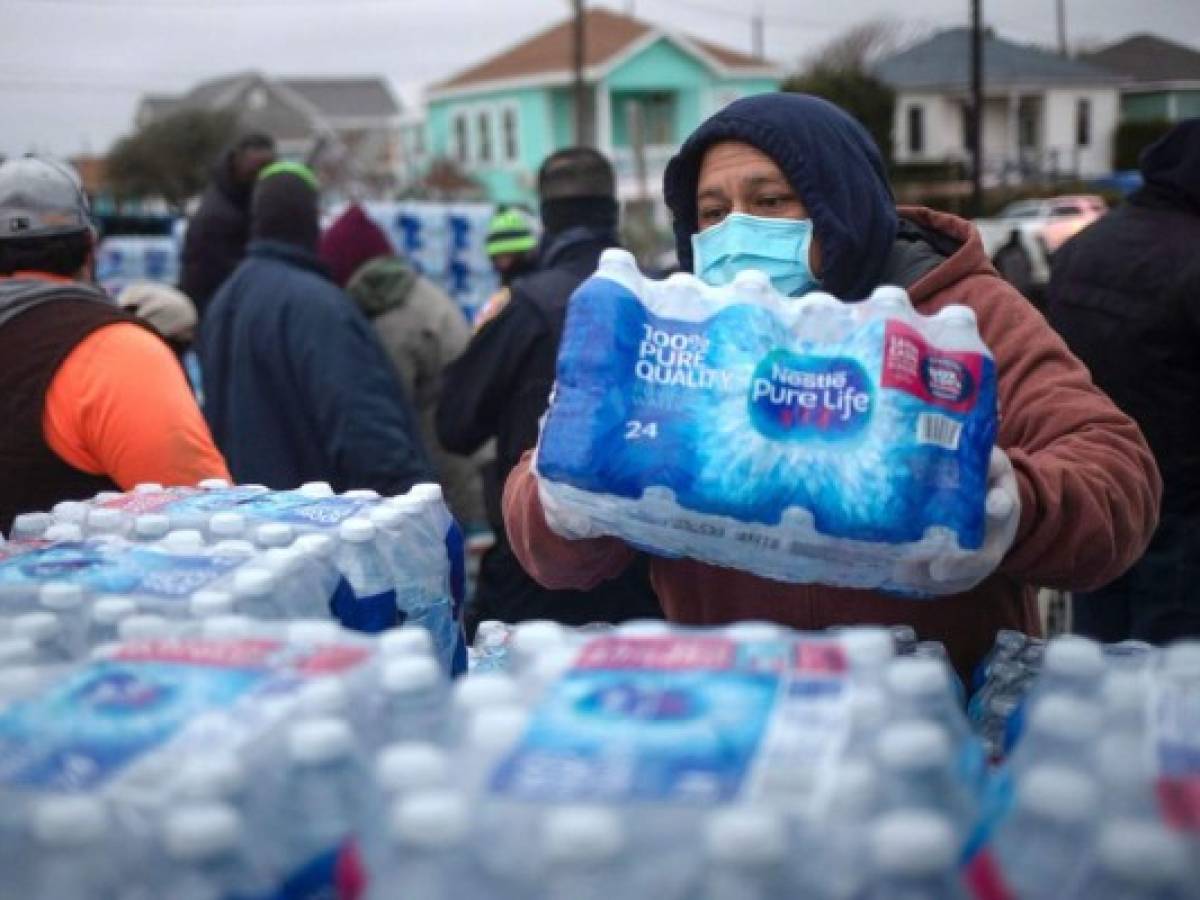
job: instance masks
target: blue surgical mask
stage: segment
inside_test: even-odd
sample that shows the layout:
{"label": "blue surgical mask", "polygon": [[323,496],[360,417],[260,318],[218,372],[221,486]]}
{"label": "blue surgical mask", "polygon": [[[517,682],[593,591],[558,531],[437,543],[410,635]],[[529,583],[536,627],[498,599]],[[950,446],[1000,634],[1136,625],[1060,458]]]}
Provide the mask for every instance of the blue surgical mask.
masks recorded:
{"label": "blue surgical mask", "polygon": [[785,295],[798,296],[815,289],[819,283],[809,266],[809,250],[812,239],[812,221],[807,219],[802,220],[758,217],[742,213],[731,213],[718,224],[692,236],[695,275],[710,285],[721,286],[730,283],[738,272],[748,269],[756,269],[766,273],[776,290]]}

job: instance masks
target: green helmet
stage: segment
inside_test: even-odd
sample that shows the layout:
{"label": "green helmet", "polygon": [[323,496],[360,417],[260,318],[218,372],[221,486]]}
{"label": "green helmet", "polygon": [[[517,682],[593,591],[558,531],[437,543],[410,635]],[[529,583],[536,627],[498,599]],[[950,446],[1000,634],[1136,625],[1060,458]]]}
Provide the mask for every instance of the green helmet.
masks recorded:
{"label": "green helmet", "polygon": [[497,212],[490,221],[487,233],[485,247],[487,255],[491,257],[503,254],[521,253],[534,250],[537,245],[534,220],[530,215],[517,208],[506,208]]}
{"label": "green helmet", "polygon": [[38,238],[81,233],[92,228],[89,204],[77,174],[69,165],[51,159],[28,156],[7,161],[0,165],[0,240]]}

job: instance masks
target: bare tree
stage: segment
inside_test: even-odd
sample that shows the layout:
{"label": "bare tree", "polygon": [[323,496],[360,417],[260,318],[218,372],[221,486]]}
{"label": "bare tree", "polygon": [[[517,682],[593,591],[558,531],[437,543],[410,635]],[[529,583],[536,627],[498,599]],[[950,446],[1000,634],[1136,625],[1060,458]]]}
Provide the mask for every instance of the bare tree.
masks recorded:
{"label": "bare tree", "polygon": [[852,27],[833,38],[820,47],[806,59],[804,68],[809,71],[821,70],[835,72],[867,72],[881,59],[895,52],[906,41],[907,29],[903,23],[890,18],[879,18],[866,21]]}

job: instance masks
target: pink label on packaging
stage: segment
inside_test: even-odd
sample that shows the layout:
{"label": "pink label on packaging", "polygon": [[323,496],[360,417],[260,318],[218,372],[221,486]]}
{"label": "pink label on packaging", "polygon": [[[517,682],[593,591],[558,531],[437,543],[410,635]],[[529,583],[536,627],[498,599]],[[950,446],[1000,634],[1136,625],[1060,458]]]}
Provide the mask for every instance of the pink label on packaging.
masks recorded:
{"label": "pink label on packaging", "polygon": [[796,643],[793,667],[795,671],[810,674],[828,674],[835,675],[844,673],[848,667],[844,650],[839,643],[832,641],[804,641]]}
{"label": "pink label on packaging", "polygon": [[176,639],[152,639],[132,641],[121,645],[112,658],[120,661],[167,662],[230,668],[251,668],[263,666],[283,646],[277,641],[258,639],[209,639],[192,637]]}
{"label": "pink label on packaging", "polygon": [[115,509],[133,516],[150,513],[156,513],[182,498],[201,493],[197,488],[171,488],[166,490],[149,493],[129,493],[98,504],[104,508]]}
{"label": "pink label on packaging", "polygon": [[885,334],[885,347],[881,387],[901,390],[927,403],[955,412],[966,413],[974,406],[982,374],[983,361],[982,354],[958,351],[943,351],[930,346],[917,330],[900,322],[887,323]]}
{"label": "pink label on packaging", "polygon": [[1160,809],[1167,824],[1178,830],[1200,833],[1200,776],[1160,776],[1157,786],[1157,791]]}
{"label": "pink label on packaging", "polygon": [[726,670],[732,668],[736,657],[736,644],[728,639],[709,637],[601,637],[584,646],[575,668],[580,669],[665,670]]}
{"label": "pink label on packaging", "polygon": [[332,645],[318,648],[293,664],[296,671],[306,675],[328,674],[345,670],[357,665],[367,658],[369,652],[365,647],[346,645]]}

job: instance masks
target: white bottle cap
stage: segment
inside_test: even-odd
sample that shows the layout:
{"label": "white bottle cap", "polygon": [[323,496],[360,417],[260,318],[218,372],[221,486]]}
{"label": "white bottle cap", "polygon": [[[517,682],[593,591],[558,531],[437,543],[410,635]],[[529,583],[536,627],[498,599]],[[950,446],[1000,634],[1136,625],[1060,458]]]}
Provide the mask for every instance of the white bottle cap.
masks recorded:
{"label": "white bottle cap", "polygon": [[[673,630],[670,624],[662,620],[648,619],[637,619],[624,622],[616,627],[615,632],[621,636],[640,637],[659,637],[670,636]],[[510,626],[498,623],[507,630]],[[480,623],[479,630],[482,631],[484,623]]]}
{"label": "white bottle cap", "polygon": [[1033,767],[1019,781],[1016,792],[1016,800],[1018,807],[1043,818],[1065,825],[1086,824],[1096,813],[1099,795],[1094,779],[1063,766],[1046,764]]}
{"label": "white bottle cap", "polygon": [[104,838],[108,823],[108,815],[105,806],[97,797],[76,794],[47,797],[37,802],[32,811],[32,832],[36,840],[43,845],[65,848],[78,848],[98,842]]}
{"label": "white bottle cap", "polygon": [[0,639],[0,668],[11,666],[25,665],[34,662],[37,657],[37,648],[35,642],[27,637],[12,636]]}
{"label": "white bottle cap", "polygon": [[101,491],[95,495],[92,502],[98,504],[107,503],[119,499],[123,496],[121,492],[117,491]]}
{"label": "white bottle cap", "polygon": [[713,813],[707,821],[705,832],[707,855],[718,862],[737,865],[765,866],[781,862],[787,857],[788,845],[785,823],[780,815],[766,808],[744,807],[733,807]]}
{"label": "white bottle cap", "polygon": [[90,530],[98,532],[113,532],[119,530],[125,515],[119,510],[107,508],[92,508],[87,515],[87,525]]}
{"label": "white bottle cap", "polygon": [[873,626],[857,626],[843,629],[837,636],[852,669],[867,670],[878,668],[888,663],[895,655],[894,641],[889,629]]}
{"label": "white bottle cap", "polygon": [[41,586],[39,593],[39,601],[41,605],[55,612],[67,612],[81,608],[85,599],[84,588],[80,585],[69,582],[49,582]]}
{"label": "white bottle cap", "polygon": [[907,292],[901,287],[893,285],[880,285],[873,290],[870,296],[871,301],[897,310],[906,309],[911,309],[911,303]]}
{"label": "white bottle cap", "polygon": [[61,624],[58,616],[51,612],[39,611],[22,614],[15,617],[10,621],[10,634],[16,638],[26,638],[37,644],[49,640],[61,632]]}
{"label": "white bottle cap", "polygon": [[384,666],[381,679],[381,686],[390,693],[416,693],[430,690],[440,685],[442,674],[437,662],[426,656],[411,656],[387,661]]}
{"label": "white bottle cap", "polygon": [[879,734],[877,746],[879,762],[885,768],[893,772],[924,770],[949,766],[952,752],[950,742],[943,729],[931,722],[915,720],[890,725]]}
{"label": "white bottle cap", "polygon": [[170,621],[164,617],[153,614],[137,614],[125,618],[118,623],[117,628],[118,637],[122,640],[154,639],[168,636],[172,629]]}
{"label": "white bottle cap", "polygon": [[298,694],[297,701],[300,708],[309,716],[337,717],[343,714],[349,704],[349,696],[343,684],[335,678],[318,678],[304,685]]}
{"label": "white bottle cap", "polygon": [[213,491],[226,489],[231,486],[228,480],[221,478],[210,478],[199,481],[197,487],[207,491]]}
{"label": "white bottle cap", "polygon": [[354,744],[353,734],[346,722],[338,718],[325,717],[309,719],[293,725],[288,734],[288,750],[291,759],[299,763],[312,764],[321,764],[346,757],[352,752]]}
{"label": "white bottle cap", "polygon": [[214,514],[209,521],[209,531],[216,538],[236,537],[244,533],[246,525],[245,518],[241,514],[230,511],[222,511]]}
{"label": "white bottle cap", "polygon": [[723,630],[726,635],[736,640],[743,641],[767,641],[779,639],[786,631],[782,626],[770,622],[758,620],[746,620],[727,625]]}
{"label": "white bottle cap", "polygon": [[70,522],[56,522],[56,524],[50,526],[45,532],[43,538],[49,541],[77,541],[82,540],[82,529],[78,524]]}
{"label": "white bottle cap", "polygon": [[446,849],[459,846],[466,840],[470,832],[471,812],[465,796],[459,792],[441,789],[417,792],[396,802],[390,813],[389,829],[393,839],[426,850]]}
{"label": "white bottle cap", "polygon": [[375,772],[377,780],[382,788],[389,793],[406,792],[418,789],[448,785],[451,777],[449,758],[446,753],[431,743],[415,741],[396,743],[383,748],[377,758]]}
{"label": "white bottle cap", "polygon": [[87,503],[79,501],[62,501],[52,506],[52,512],[56,522],[63,523],[82,524],[85,519],[89,508]]}
{"label": "white bottle cap", "polygon": [[379,637],[379,649],[384,656],[390,658],[406,657],[413,655],[430,655],[433,651],[433,645],[431,635],[425,628],[418,626],[408,626],[386,631]]}
{"label": "white bottle cap", "polygon": [[1176,678],[1200,681],[1200,640],[1184,640],[1172,644],[1166,648],[1162,655],[1162,669],[1169,675]]}
{"label": "white bottle cap", "polygon": [[455,683],[453,701],[455,708],[465,714],[503,704],[515,704],[519,702],[520,695],[516,681],[508,675],[497,672],[483,672],[460,680]]}
{"label": "white bottle cap", "polygon": [[177,529],[170,532],[163,538],[162,543],[170,551],[185,553],[201,550],[204,546],[204,538],[201,532],[195,529]]}
{"label": "white bottle cap", "polygon": [[243,539],[222,539],[212,546],[212,552],[217,555],[226,556],[254,556],[260,552],[250,541]]}
{"label": "white bottle cap", "polygon": [[255,566],[247,566],[237,571],[234,576],[233,585],[233,592],[236,598],[246,597],[255,600],[267,596],[274,590],[276,579],[274,574],[267,569]]}
{"label": "white bottle cap", "polygon": [[379,504],[370,510],[368,514],[370,521],[380,528],[389,529],[397,527],[403,523],[405,516],[402,510],[393,505],[385,504]]}
{"label": "white bottle cap", "polygon": [[132,492],[136,494],[147,494],[162,493],[165,489],[163,484],[152,482],[143,482],[136,484]]}
{"label": "white bottle cap", "polygon": [[258,527],[255,531],[255,539],[260,546],[267,548],[276,547],[280,548],[289,546],[294,539],[294,531],[291,526],[283,523],[267,523]]}
{"label": "white bottle cap", "polygon": [[91,619],[95,622],[106,626],[115,625],[122,620],[137,613],[137,607],[135,602],[129,598],[117,596],[99,598],[91,607],[90,612]]}
{"label": "white bottle cap", "polygon": [[1067,676],[1086,679],[1091,678],[1100,679],[1104,666],[1100,644],[1090,639],[1072,635],[1064,635],[1052,639],[1046,645],[1043,661],[1043,673]]}
{"label": "white bottle cap", "polygon": [[937,318],[956,326],[977,328],[976,316],[972,308],[962,304],[951,304],[944,307],[936,314]]}
{"label": "white bottle cap", "polygon": [[1127,713],[1139,714],[1148,709],[1150,685],[1144,670],[1126,669],[1113,669],[1106,674],[1102,683],[1100,697],[1106,713],[1119,715]]}
{"label": "white bottle cap", "polygon": [[374,540],[376,536],[376,526],[368,519],[355,517],[344,520],[339,527],[339,535],[343,541],[351,543],[364,543]]}
{"label": "white bottle cap", "polygon": [[290,621],[287,625],[286,634],[288,643],[313,644],[333,643],[342,639],[342,628],[337,622],[321,619],[311,618]]}
{"label": "white bottle cap", "polygon": [[536,681],[546,684],[556,680],[574,665],[578,656],[578,649],[568,645],[564,645],[548,649],[534,658],[529,670]]}
{"label": "white bottle cap", "polygon": [[185,807],[171,812],[167,815],[164,824],[164,844],[170,856],[178,861],[197,862],[231,851],[237,846],[242,836],[241,821],[235,810],[226,804],[218,803],[204,803]]}
{"label": "white bottle cap", "polygon": [[1097,843],[1097,856],[1102,867],[1126,882],[1149,888],[1183,883],[1187,877],[1188,863],[1188,851],[1186,843],[1160,825],[1142,820],[1118,819],[1103,825]]}
{"label": "white bottle cap", "polygon": [[42,532],[55,522],[52,514],[44,512],[27,512],[15,516],[12,528],[12,533],[21,532],[29,533],[36,532]]}
{"label": "white bottle cap", "polygon": [[[5,695],[10,698],[31,693],[38,685],[44,676],[43,668],[30,663],[31,659],[22,660],[17,664],[9,664],[0,654],[0,695]],[[8,642],[0,639],[0,646]],[[33,645],[29,644],[31,656]]]}
{"label": "white bottle cap", "polygon": [[946,694],[949,688],[948,671],[944,663],[936,659],[921,657],[901,657],[891,661],[885,675],[886,686],[895,696],[909,698],[928,698]]}
{"label": "white bottle cap", "polygon": [[1101,716],[1099,708],[1094,704],[1066,694],[1049,694],[1037,700],[1033,705],[1029,718],[1029,733],[1071,739],[1084,739],[1098,734],[1101,726]]}
{"label": "white bottle cap", "polygon": [[329,482],[318,481],[304,483],[297,491],[305,496],[316,499],[321,499],[334,496],[333,488]]}
{"label": "white bottle cap", "polygon": [[235,609],[234,598],[229,592],[217,590],[201,590],[194,593],[189,600],[189,611],[195,618],[210,618],[216,616],[232,614]]}
{"label": "white bottle cap", "polygon": [[879,780],[874,767],[869,762],[850,760],[837,766],[835,771],[826,809],[832,817],[846,820],[864,820],[874,815],[877,807]]}
{"label": "white bottle cap", "polygon": [[501,752],[514,746],[522,737],[528,724],[529,714],[525,708],[514,705],[507,705],[478,710],[471,718],[468,731],[468,740],[471,745],[486,752]]}
{"label": "white bottle cap", "polygon": [[168,516],[156,513],[145,513],[136,517],[134,524],[134,533],[136,537],[145,540],[154,540],[162,538],[170,531],[170,521]]}
{"label": "white bottle cap", "polygon": [[310,553],[322,557],[330,556],[334,548],[334,541],[329,535],[321,533],[310,533],[301,535],[296,539],[294,546],[306,554]]}
{"label": "white bottle cap", "polygon": [[353,500],[376,500],[381,499],[381,495],[376,491],[372,489],[352,489],[343,493],[343,498]]}
{"label": "white bottle cap", "polygon": [[407,495],[424,503],[437,502],[443,502],[444,498],[443,490],[440,484],[432,482],[425,482],[413,486]]}
{"label": "white bottle cap", "polygon": [[239,614],[227,615],[215,616],[204,620],[202,624],[202,632],[205,637],[220,639],[241,637],[255,628],[255,621],[250,617]]}
{"label": "white bottle cap", "polygon": [[625,837],[620,819],[614,811],[604,806],[567,806],[549,811],[545,816],[542,836],[545,853],[552,864],[592,864],[607,861],[618,855],[624,845]]}
{"label": "white bottle cap", "polygon": [[855,685],[850,692],[847,701],[849,717],[852,726],[869,726],[873,724],[882,724],[888,716],[888,701],[886,693],[881,688],[874,684]]}
{"label": "white bottle cap", "polygon": [[532,656],[563,644],[566,639],[565,629],[558,623],[548,620],[532,620],[518,624],[514,630],[511,645],[515,652],[528,656]]}
{"label": "white bottle cap", "polygon": [[890,875],[913,876],[933,875],[951,870],[956,862],[957,848],[953,829],[943,817],[922,810],[904,810],[881,816],[872,828],[870,838],[871,856],[877,871]]}
{"label": "white bottle cap", "polygon": [[180,796],[191,801],[227,801],[245,790],[247,783],[246,769],[237,756],[230,752],[217,750],[190,757],[183,767],[177,785]]}

